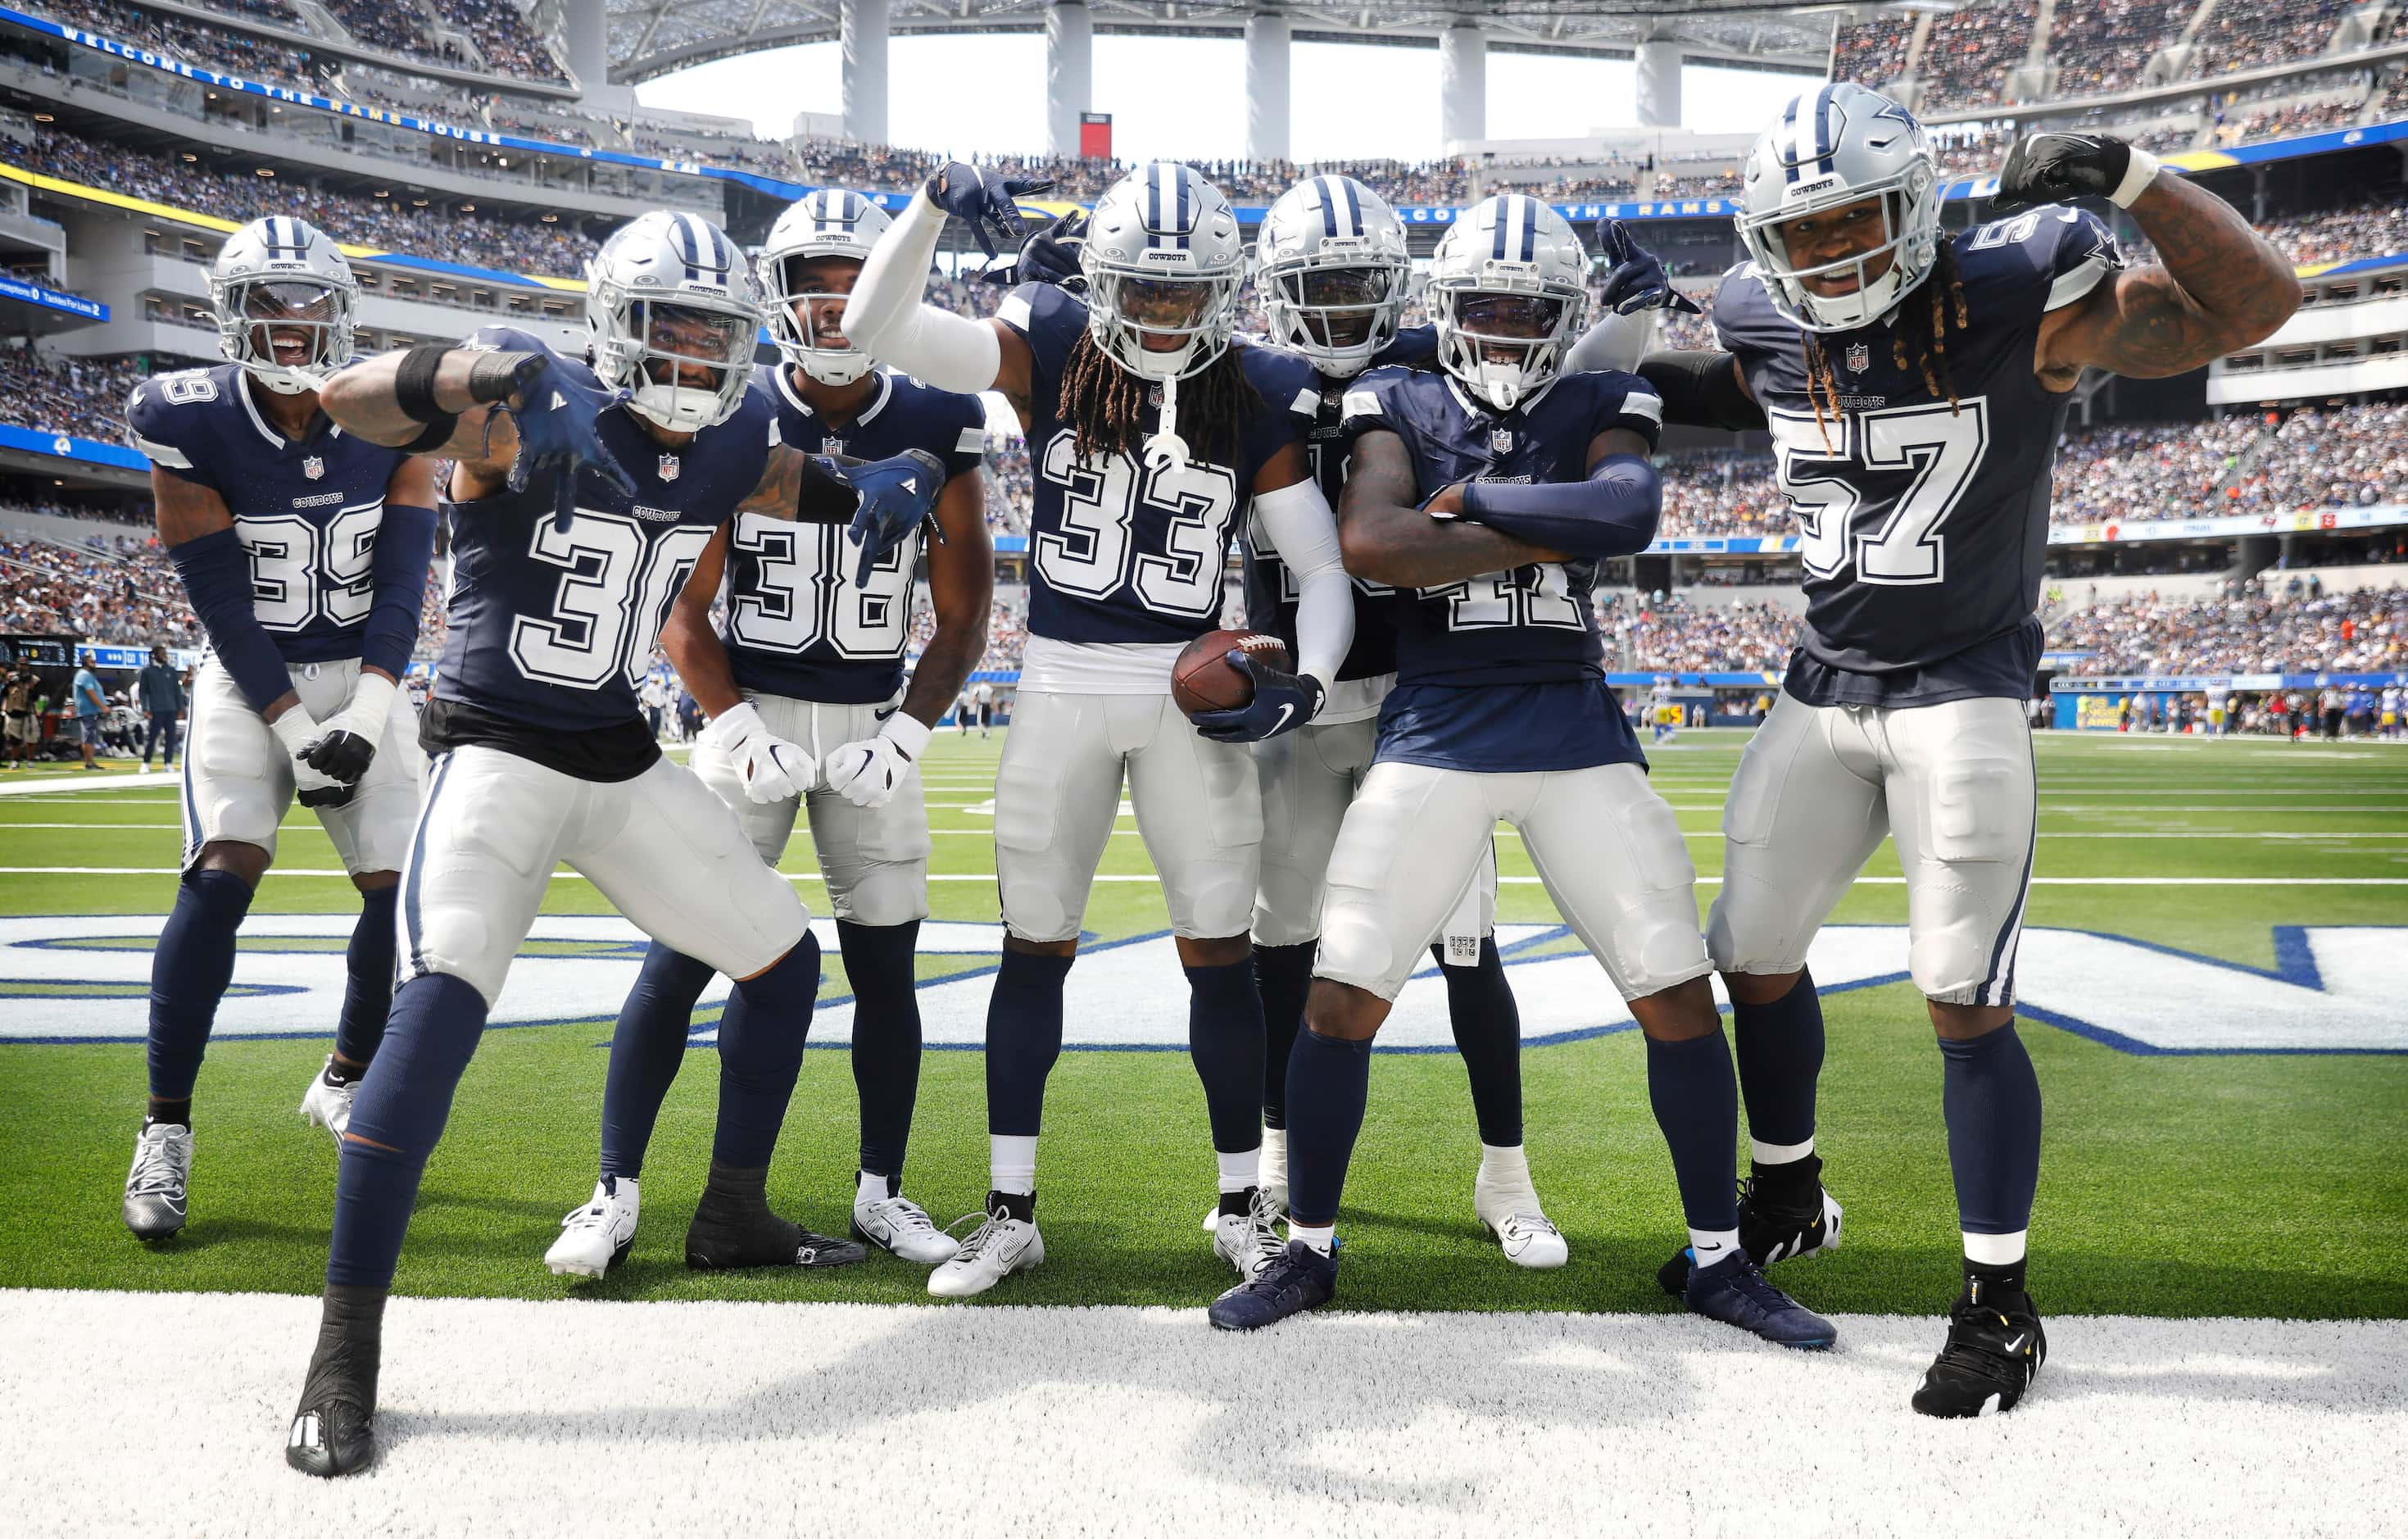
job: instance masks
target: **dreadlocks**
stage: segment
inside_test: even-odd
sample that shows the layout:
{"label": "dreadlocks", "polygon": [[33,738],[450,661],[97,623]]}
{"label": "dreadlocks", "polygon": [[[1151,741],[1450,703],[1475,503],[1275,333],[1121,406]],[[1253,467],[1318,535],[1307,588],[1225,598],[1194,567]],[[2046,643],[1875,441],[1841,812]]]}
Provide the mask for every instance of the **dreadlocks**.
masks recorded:
{"label": "dreadlocks", "polygon": [[[1892,354],[1898,369],[1917,368],[1929,394],[1946,397],[1954,413],[1959,409],[1945,348],[1948,333],[1969,328],[1970,313],[1953,242],[1943,235],[1938,243],[1933,267],[1920,287],[1928,303],[1917,306],[1912,294],[1899,308],[1897,324],[1892,327]],[[1804,351],[1809,395],[1827,449],[1829,441],[1823,423],[1826,400],[1834,417],[1840,415],[1836,374],[1816,333],[1806,332]]]}
{"label": "dreadlocks", "polygon": [[[1097,347],[1091,334],[1082,334],[1065,367],[1056,407],[1057,417],[1075,425],[1074,452],[1082,459],[1094,453],[1139,453],[1144,435],[1140,421],[1154,386],[1119,367]],[[1197,456],[1226,462],[1237,453],[1246,420],[1263,403],[1245,375],[1239,354],[1245,343],[1234,341],[1202,372],[1179,382],[1178,416],[1181,435],[1194,445]]]}

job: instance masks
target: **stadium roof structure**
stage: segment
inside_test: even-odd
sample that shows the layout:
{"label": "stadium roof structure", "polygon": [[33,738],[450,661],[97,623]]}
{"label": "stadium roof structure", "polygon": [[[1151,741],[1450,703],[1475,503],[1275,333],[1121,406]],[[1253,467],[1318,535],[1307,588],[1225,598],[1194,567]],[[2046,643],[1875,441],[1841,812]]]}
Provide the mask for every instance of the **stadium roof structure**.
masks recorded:
{"label": "stadium roof structure", "polygon": [[[1490,4],[1446,5],[1396,0],[1088,0],[1094,28],[1105,33],[1227,37],[1241,33],[1250,16],[1273,12],[1289,22],[1295,40],[1432,46],[1449,27],[1476,23],[1490,47],[1506,50],[1628,56],[1641,42],[1670,42],[1689,60],[1820,75],[1827,68],[1840,8],[1702,1],[1674,12],[1658,0],[1498,0]],[[630,84],[722,57],[839,37],[841,0],[607,0],[610,80]],[[893,34],[1042,31],[1049,7],[1045,0],[889,0],[888,30]]]}

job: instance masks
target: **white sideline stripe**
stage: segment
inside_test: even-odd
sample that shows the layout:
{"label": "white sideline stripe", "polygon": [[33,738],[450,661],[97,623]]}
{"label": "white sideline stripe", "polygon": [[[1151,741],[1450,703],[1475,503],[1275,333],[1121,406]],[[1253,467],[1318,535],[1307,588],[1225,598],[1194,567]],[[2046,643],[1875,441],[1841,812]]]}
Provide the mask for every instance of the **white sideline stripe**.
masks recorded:
{"label": "white sideline stripe", "polygon": [[180,784],[180,775],[176,771],[122,773],[110,772],[96,780],[91,778],[91,772],[79,770],[74,774],[0,782],[0,798],[18,797],[125,789],[135,787],[174,786]]}
{"label": "white sideline stripe", "polygon": [[[2059,877],[2037,876],[2029,879],[2034,886],[2183,886],[2204,887],[2367,886],[2408,886],[2408,877],[2162,877],[2142,876]],[[0,867],[0,875],[55,874],[130,876],[180,876],[179,867]],[[318,878],[349,877],[342,869],[293,869],[272,866],[266,875]],[[1098,883],[1158,883],[1158,874],[1151,873],[1098,873],[1092,879]],[[993,873],[930,873],[930,882],[996,882]],[[1856,885],[1905,885],[1904,876],[1857,876]],[[1541,885],[1537,875],[1502,875],[1498,880],[1504,885]],[[781,871],[789,881],[824,881],[819,872]],[[552,872],[555,880],[589,880],[572,870]],[[1700,875],[1695,879],[1698,885],[1719,885],[1723,878]]]}
{"label": "white sideline stripe", "polygon": [[[2028,1399],[2004,1422],[1934,1425],[1905,1402],[1942,1336],[1938,1318],[1840,1316],[1837,1351],[1789,1354],[1685,1315],[1335,1313],[1247,1338],[1211,1331],[1199,1308],[997,1308],[791,1302],[394,1300],[384,1327],[377,1467],[341,1482],[305,1478],[281,1458],[319,1306],[304,1296],[24,1291],[0,1294],[0,1333],[15,1344],[0,1370],[0,1507],[22,1532],[124,1533],[152,1529],[167,1491],[214,1532],[322,1533],[874,1532],[882,1528],[864,1464],[909,1472],[911,1532],[1222,1537],[1239,1515],[1279,1513],[1283,1529],[1321,1535],[1734,1532],[2278,1534],[2362,1532],[2389,1503],[2383,1478],[2408,1458],[2408,1324],[2051,1317],[2049,1363]],[[603,1469],[635,1487],[580,1519],[568,1505]],[[207,1344],[160,1374],[159,1343]],[[1746,1469],[1805,1472],[1799,1479],[1713,1478]]]}
{"label": "white sideline stripe", "polygon": [[[2329,831],[2325,832],[2041,830],[2041,840],[2214,840],[2269,841],[2408,841],[2408,831]],[[179,823],[38,823],[0,821],[0,834],[22,829],[89,832],[181,830]],[[931,836],[993,839],[992,831],[984,828],[930,828]],[[323,827],[313,820],[288,824],[280,829],[280,837],[314,833],[326,838]],[[1717,841],[1725,837],[1719,829],[1683,829],[1685,840]],[[1519,829],[1501,826],[1494,833],[1498,839],[1521,840],[1524,836]],[[810,830],[798,824],[792,837],[795,841],[810,843]],[[1140,837],[1135,830],[1115,829],[1110,837],[1127,839]]]}

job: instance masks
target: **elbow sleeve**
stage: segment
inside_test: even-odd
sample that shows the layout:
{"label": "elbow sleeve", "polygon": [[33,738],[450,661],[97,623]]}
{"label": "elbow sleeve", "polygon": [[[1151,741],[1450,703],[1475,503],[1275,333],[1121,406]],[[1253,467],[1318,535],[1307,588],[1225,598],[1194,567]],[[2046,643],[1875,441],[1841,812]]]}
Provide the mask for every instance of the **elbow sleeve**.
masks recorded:
{"label": "elbow sleeve", "polygon": [[373,597],[363,638],[362,662],[398,679],[403,676],[418,640],[424,590],[434,550],[437,516],[432,508],[388,504],[383,511],[372,559]]}
{"label": "elbow sleeve", "polygon": [[176,545],[168,553],[217,656],[253,708],[263,712],[292,689],[290,674],[275,641],[254,616],[250,558],[231,526]]}
{"label": "elbow sleeve", "polygon": [[1663,400],[1666,423],[1737,431],[1764,429],[1768,424],[1764,411],[1742,385],[1733,354],[1721,350],[1649,352],[1635,369]]}
{"label": "elbow sleeve", "polygon": [[925,281],[947,216],[922,194],[916,195],[867,258],[846,307],[846,328],[857,344],[879,359],[940,389],[970,394],[993,387],[1001,364],[1000,343],[987,324],[923,304]]}

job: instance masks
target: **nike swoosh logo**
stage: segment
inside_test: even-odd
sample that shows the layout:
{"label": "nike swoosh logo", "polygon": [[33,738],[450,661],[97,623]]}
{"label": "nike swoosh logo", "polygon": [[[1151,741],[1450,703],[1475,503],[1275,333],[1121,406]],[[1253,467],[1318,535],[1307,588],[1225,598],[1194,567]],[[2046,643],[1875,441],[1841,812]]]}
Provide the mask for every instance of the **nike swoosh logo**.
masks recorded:
{"label": "nike swoosh logo", "polygon": [[1699,1254],[1707,1254],[1718,1252],[1723,1247],[1718,1244],[1696,1247]]}
{"label": "nike swoosh logo", "polygon": [[2028,1337],[2027,1335],[2019,1335],[2006,1345],[2005,1351],[2011,1355],[2016,1352],[2021,1348]]}
{"label": "nike swoosh logo", "polygon": [[1287,720],[1295,712],[1294,704],[1282,704],[1280,715],[1273,725],[1271,731],[1275,734],[1283,727]]}

